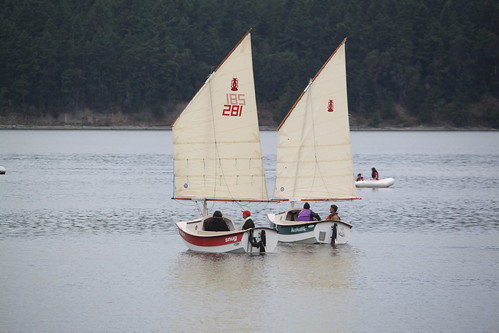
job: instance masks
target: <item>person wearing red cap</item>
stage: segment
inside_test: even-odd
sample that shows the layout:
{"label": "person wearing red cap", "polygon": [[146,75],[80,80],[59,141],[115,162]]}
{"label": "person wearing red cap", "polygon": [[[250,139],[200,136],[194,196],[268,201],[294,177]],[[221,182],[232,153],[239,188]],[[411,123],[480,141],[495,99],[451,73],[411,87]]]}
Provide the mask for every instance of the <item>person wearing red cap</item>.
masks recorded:
{"label": "person wearing red cap", "polygon": [[245,221],[242,228],[244,230],[255,227],[255,225],[251,217],[251,212],[247,210],[243,211],[242,212],[244,221]]}

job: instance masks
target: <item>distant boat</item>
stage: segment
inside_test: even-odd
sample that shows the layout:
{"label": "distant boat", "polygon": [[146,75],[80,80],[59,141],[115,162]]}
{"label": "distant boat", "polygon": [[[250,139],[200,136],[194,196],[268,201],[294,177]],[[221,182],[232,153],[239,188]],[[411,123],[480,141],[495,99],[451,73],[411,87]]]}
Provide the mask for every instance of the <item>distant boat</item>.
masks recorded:
{"label": "distant boat", "polygon": [[207,218],[207,201],[242,201],[251,202],[268,201],[268,197],[261,148],[253,73],[250,29],[210,76],[172,125],[174,160],[174,200],[198,200],[203,202],[203,216],[194,220],[176,223],[180,235],[188,248],[194,251],[216,253],[264,253],[274,251],[277,245],[277,231],[263,226],[246,230],[237,230],[231,218],[223,217],[230,231],[206,231],[204,225]]}
{"label": "distant boat", "polygon": [[4,168],[6,167],[0,166],[0,175],[6,174],[6,169]]}
{"label": "distant boat", "polygon": [[385,188],[389,187],[393,185],[395,181],[394,178],[386,178],[378,180],[374,179],[370,179],[358,181],[355,181],[355,186],[359,188]]}
{"label": "distant boat", "polygon": [[294,221],[301,208],[294,208],[294,201],[313,201],[352,200],[357,199],[354,185],[352,181],[353,168],[348,113],[346,75],[345,38],[307,86],[278,128],[278,150],[276,170],[276,182],[274,200],[291,200],[291,208],[283,212],[267,215],[271,224],[278,231],[279,241],[293,243],[346,243],[349,239],[351,225],[343,221]]}

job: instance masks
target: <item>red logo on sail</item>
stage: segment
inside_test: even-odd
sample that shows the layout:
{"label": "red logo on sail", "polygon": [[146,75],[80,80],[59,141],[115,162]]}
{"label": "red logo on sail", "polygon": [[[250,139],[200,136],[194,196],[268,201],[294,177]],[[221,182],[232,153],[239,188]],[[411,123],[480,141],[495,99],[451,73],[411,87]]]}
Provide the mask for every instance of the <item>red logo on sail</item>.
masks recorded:
{"label": "red logo on sail", "polygon": [[[246,97],[244,93],[226,93],[226,103],[222,111],[222,116],[241,117],[244,106],[246,103]],[[231,81],[231,91],[236,92],[238,91],[238,79],[234,76]]]}
{"label": "red logo on sail", "polygon": [[328,112],[333,112],[334,110],[334,102],[333,100],[329,100],[328,105]]}
{"label": "red logo on sail", "polygon": [[231,91],[238,91],[238,80],[237,78],[233,78],[231,81]]}

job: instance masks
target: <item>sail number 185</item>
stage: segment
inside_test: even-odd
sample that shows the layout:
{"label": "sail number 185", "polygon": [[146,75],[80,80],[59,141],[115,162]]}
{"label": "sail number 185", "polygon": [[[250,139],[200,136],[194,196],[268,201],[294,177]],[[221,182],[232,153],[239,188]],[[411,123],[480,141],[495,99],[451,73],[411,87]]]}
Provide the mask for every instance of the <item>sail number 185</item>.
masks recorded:
{"label": "sail number 185", "polygon": [[222,116],[240,116],[242,115],[243,107],[245,104],[245,94],[241,94],[229,93],[227,95],[226,93],[227,104],[224,105],[224,108],[222,112]]}

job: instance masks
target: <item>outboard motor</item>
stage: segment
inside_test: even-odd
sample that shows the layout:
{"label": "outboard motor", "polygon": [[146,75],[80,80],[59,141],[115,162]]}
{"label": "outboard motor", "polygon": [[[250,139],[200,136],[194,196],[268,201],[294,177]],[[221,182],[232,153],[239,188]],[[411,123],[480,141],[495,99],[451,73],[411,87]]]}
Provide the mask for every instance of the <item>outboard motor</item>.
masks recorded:
{"label": "outboard motor", "polygon": [[331,245],[334,246],[335,244],[335,243],[337,236],[337,223],[334,223],[333,227],[332,225],[332,230]]}
{"label": "outboard motor", "polygon": [[260,253],[265,253],[266,239],[266,235],[265,230],[262,230],[260,234],[260,238],[259,242],[256,238],[257,237],[253,237],[253,230],[251,230],[249,236],[249,240],[252,246],[258,248],[259,248]]}
{"label": "outboard motor", "polygon": [[265,230],[261,230],[261,234],[260,235],[261,241],[264,247],[265,245],[266,247],[266,234]]}

